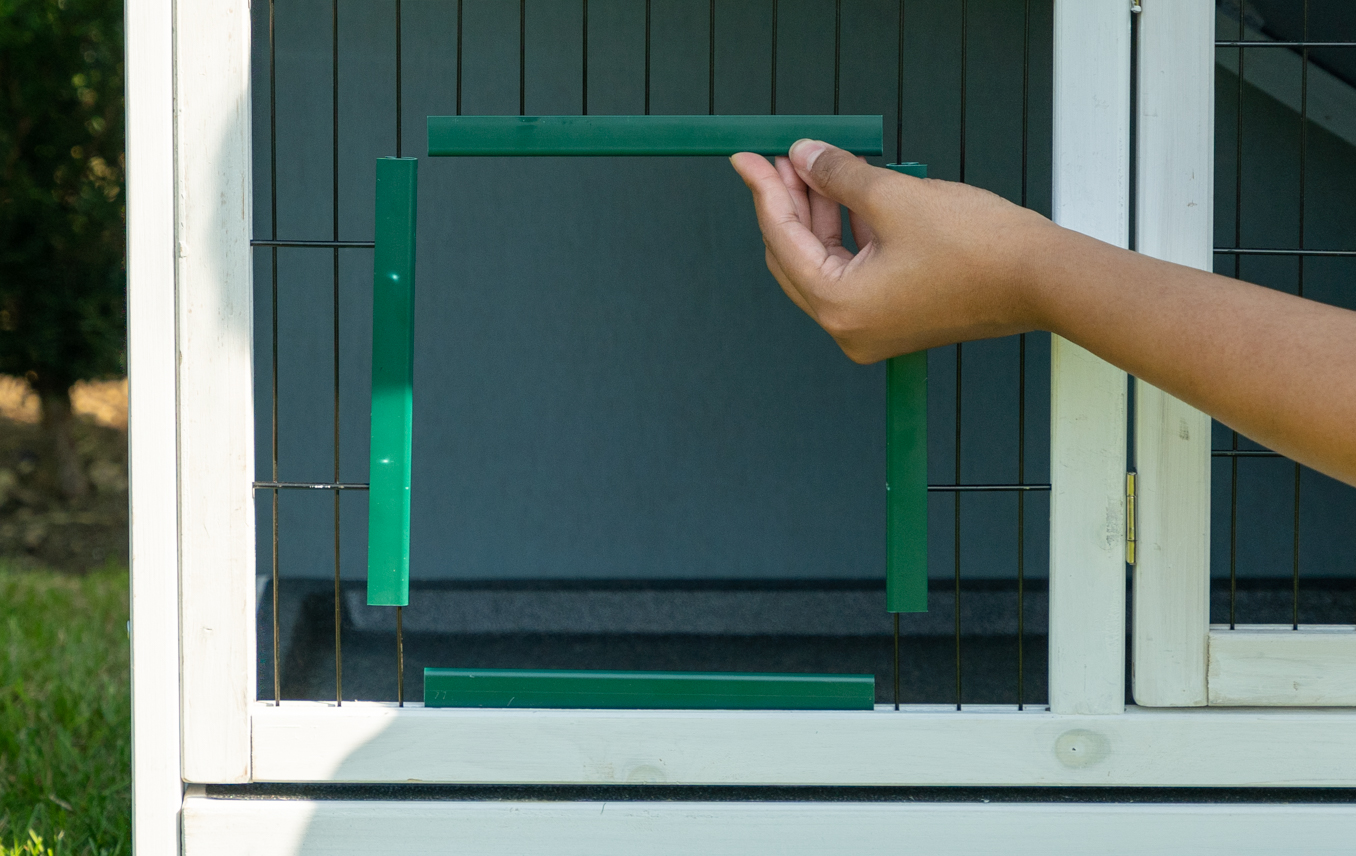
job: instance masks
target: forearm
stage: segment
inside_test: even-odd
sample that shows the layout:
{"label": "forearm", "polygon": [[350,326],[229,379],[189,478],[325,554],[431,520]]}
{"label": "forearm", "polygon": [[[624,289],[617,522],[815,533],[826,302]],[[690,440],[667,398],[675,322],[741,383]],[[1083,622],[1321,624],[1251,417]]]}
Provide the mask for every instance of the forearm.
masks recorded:
{"label": "forearm", "polygon": [[1356,483],[1356,313],[1125,251],[1063,229],[1052,229],[1031,251],[1023,279],[1036,325],[1066,337],[1134,375],[1207,412],[1259,443],[1350,483]]}
{"label": "forearm", "polygon": [[[875,168],[821,142],[799,141],[775,168],[757,155],[740,154],[732,160],[753,193],[770,269],[790,298],[821,324],[853,360],[864,362],[944,344],[1037,329],[1052,331],[1206,412],[1267,447],[1356,485],[1356,313],[1128,252],[1059,227],[988,192],[959,184],[915,179]],[[859,251],[855,255],[842,247],[840,203],[851,209]]]}

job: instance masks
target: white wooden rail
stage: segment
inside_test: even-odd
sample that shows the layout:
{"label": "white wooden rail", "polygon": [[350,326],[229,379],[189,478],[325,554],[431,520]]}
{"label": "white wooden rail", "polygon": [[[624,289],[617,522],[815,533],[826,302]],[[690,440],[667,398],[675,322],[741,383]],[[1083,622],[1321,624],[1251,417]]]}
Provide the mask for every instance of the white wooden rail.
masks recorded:
{"label": "white wooden rail", "polygon": [[[1125,707],[1125,488],[1127,389],[1126,374],[1072,343],[1055,336],[1052,341],[1049,698],[1053,712],[1072,714],[1119,714]],[[1056,223],[1124,248],[1128,238],[1130,47],[1130,4],[1124,0],[1056,0],[1054,11],[1053,215]]]}
{"label": "white wooden rail", "polygon": [[1290,625],[1272,626],[1253,625],[1233,630],[1223,627],[1212,629],[1209,636],[1209,705],[1317,706],[1356,705],[1356,629],[1351,625],[1333,625],[1294,631]]}
{"label": "white wooden rail", "polygon": [[127,156],[127,196],[129,424],[133,786],[133,845],[140,854],[169,854],[177,851],[179,836],[178,814],[182,798],[180,751],[178,524],[174,219],[173,76],[171,0],[129,0],[126,4]]}
{"label": "white wooden rail", "polygon": [[180,609],[183,775],[187,781],[247,782],[250,754],[248,710],[255,696],[253,437],[251,227],[250,12],[248,0],[175,0],[175,127],[178,356]]}
{"label": "white wooden rail", "polygon": [[262,782],[372,782],[602,784],[877,785],[1356,786],[1356,710],[1130,709],[1120,716],[1054,714],[1038,710],[1016,711],[1012,706],[968,708],[963,714],[948,706],[911,706],[903,711],[673,711],[447,710],[379,703],[292,702],[276,707],[259,702],[254,708],[254,779]]}
{"label": "white wooden rail", "polygon": [[1356,830],[1356,809],[1350,806],[1226,805],[1117,805],[929,803],[539,802],[382,802],[221,800],[192,795],[185,804],[185,847],[193,856],[290,856],[295,853],[328,856],[453,852],[465,856],[517,856],[524,853],[558,856],[692,856],[823,856],[827,854],[908,854],[952,856],[999,853],[1009,856],[1133,856],[1189,853],[1204,856],[1268,856],[1280,852],[1325,856],[1349,853]]}
{"label": "white wooden rail", "polygon": [[[1133,692],[1137,704],[1155,706],[1206,705],[1206,648],[1209,616],[1210,466],[1211,420],[1207,415],[1137,379],[1135,417],[1137,488],[1137,561],[1134,569]],[[1157,258],[1206,270],[1211,269],[1213,236],[1215,5],[1213,0],[1145,4],[1139,23],[1138,158],[1143,166],[1137,173],[1137,249]]]}

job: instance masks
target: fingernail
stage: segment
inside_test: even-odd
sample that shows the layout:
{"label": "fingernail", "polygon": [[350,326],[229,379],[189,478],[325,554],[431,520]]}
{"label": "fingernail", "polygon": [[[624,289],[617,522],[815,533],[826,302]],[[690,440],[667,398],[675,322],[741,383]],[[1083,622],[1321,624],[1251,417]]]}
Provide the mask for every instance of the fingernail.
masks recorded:
{"label": "fingernail", "polygon": [[821,141],[803,138],[795,142],[789,151],[789,155],[794,159],[802,159],[807,170],[811,169],[818,156],[827,149],[828,145]]}

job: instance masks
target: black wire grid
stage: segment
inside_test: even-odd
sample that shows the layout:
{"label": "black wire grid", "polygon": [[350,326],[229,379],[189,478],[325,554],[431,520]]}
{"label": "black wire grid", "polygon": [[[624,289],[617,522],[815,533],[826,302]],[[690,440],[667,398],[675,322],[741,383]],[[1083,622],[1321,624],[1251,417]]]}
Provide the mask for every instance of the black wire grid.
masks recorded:
{"label": "black wire grid", "polygon": [[[1305,197],[1307,177],[1310,49],[1356,48],[1356,41],[1323,41],[1309,39],[1310,0],[1298,0],[1302,7],[1302,36],[1300,40],[1246,39],[1245,18],[1242,8],[1238,8],[1237,37],[1233,39],[1216,39],[1215,49],[1236,51],[1237,69],[1235,117],[1234,236],[1233,247],[1214,247],[1214,254],[1233,259],[1233,276],[1242,279],[1242,260],[1248,256],[1292,257],[1297,263],[1297,293],[1304,297],[1305,261],[1309,258],[1356,258],[1356,250],[1313,249],[1306,246],[1305,229]],[[1298,201],[1297,246],[1280,248],[1255,248],[1243,246],[1244,141],[1246,62],[1248,51],[1257,49],[1286,49],[1298,52],[1301,60],[1298,168]],[[1284,458],[1280,454],[1269,450],[1240,448],[1240,433],[1230,430],[1230,446],[1225,449],[1212,449],[1212,457],[1227,459],[1229,467],[1229,575],[1228,620],[1229,630],[1238,627],[1237,607],[1238,507],[1239,463],[1242,458]],[[1300,555],[1302,465],[1293,463],[1293,502],[1290,610],[1290,621],[1293,631],[1300,627]]]}
{"label": "black wire grid", "polygon": [[[339,239],[339,2],[331,0],[332,195],[333,217],[331,240],[299,240],[279,238],[277,227],[277,93],[275,21],[276,0],[268,0],[268,28],[270,237],[251,239],[251,247],[270,251],[272,324],[271,335],[270,480],[253,482],[254,489],[271,492],[272,702],[281,704],[279,605],[279,492],[283,490],[325,490],[333,492],[335,703],[342,706],[340,503],[343,492],[368,490],[368,483],[340,482],[340,392],[339,255],[342,250],[374,248],[374,242]],[[279,248],[330,250],[333,255],[332,313],[333,353],[333,476],[331,481],[280,481],[278,430],[278,252]],[[1017,511],[1016,550],[1017,613],[1017,710],[1025,708],[1025,503],[1028,492],[1049,492],[1051,484],[1026,482],[1026,388],[1027,334],[1019,338],[1017,479],[1015,483],[962,484],[961,449],[964,348],[955,345],[956,398],[954,482],[928,485],[928,491],[953,495],[954,527],[954,585],[955,709],[962,710],[961,495],[974,492],[1015,494]],[[1023,0],[1020,204],[1027,206],[1031,67],[1031,0]],[[960,0],[960,78],[959,181],[966,181],[966,116],[969,21],[968,0]],[[896,162],[903,162],[906,9],[903,0],[898,0],[898,37]],[[401,124],[401,0],[395,0],[395,123],[396,157],[402,156]],[[716,114],[716,0],[709,0],[708,113]],[[777,114],[778,0],[771,0],[771,71],[768,106],[770,114]],[[462,113],[462,57],[464,0],[448,0],[456,5],[455,112]],[[519,115],[526,115],[526,0],[519,0]],[[833,113],[839,113],[841,76],[842,0],[835,0]],[[582,23],[581,115],[588,115],[588,0],[580,0]],[[397,607],[395,664],[398,704],[404,705],[404,646],[401,607]],[[644,112],[650,114],[651,0],[645,0]],[[899,626],[895,615],[894,661],[895,665],[894,708],[899,709]]]}

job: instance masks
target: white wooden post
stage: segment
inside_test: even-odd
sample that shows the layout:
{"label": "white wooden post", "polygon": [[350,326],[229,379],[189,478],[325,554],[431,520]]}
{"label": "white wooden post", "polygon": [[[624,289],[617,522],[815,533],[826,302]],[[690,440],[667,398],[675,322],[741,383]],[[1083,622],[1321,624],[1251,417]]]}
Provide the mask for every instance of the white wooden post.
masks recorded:
{"label": "white wooden post", "polygon": [[[1068,341],[1055,337],[1052,344],[1049,700],[1055,713],[1114,714],[1124,711],[1126,374]],[[1053,216],[1059,224],[1121,247],[1127,244],[1128,231],[1130,83],[1130,4],[1125,0],[1056,0],[1054,14]]]}
{"label": "white wooden post", "polygon": [[249,236],[252,203],[250,157],[250,18],[247,0],[175,0],[177,223],[180,585],[183,775],[187,781],[224,783],[248,781],[250,753],[248,708],[254,697],[254,522],[252,488],[253,451],[251,274]]}
{"label": "white wooden post", "polygon": [[181,798],[180,749],[176,413],[176,375],[172,15],[170,0],[129,0],[125,5],[128,322],[130,521],[133,785],[133,849],[141,856],[169,856],[178,852]]}
{"label": "white wooden post", "polygon": [[[1210,417],[1142,381],[1136,380],[1137,557],[1133,591],[1133,692],[1136,703],[1149,706],[1198,706],[1207,704],[1206,672],[1209,610]],[[1214,1],[1207,0],[1144,4],[1139,26],[1137,248],[1146,255],[1206,270],[1211,268],[1213,228]]]}
{"label": "white wooden post", "polygon": [[824,854],[889,854],[1041,856],[1140,856],[1147,853],[1228,854],[1232,856],[1268,856],[1280,852],[1327,856],[1350,853],[1355,809],[1349,805],[1148,804],[828,802],[543,802],[271,800],[224,800],[192,796],[185,802],[186,852],[193,856],[367,856],[449,852],[470,856],[510,856],[544,852],[557,856],[689,856],[820,856]]}

